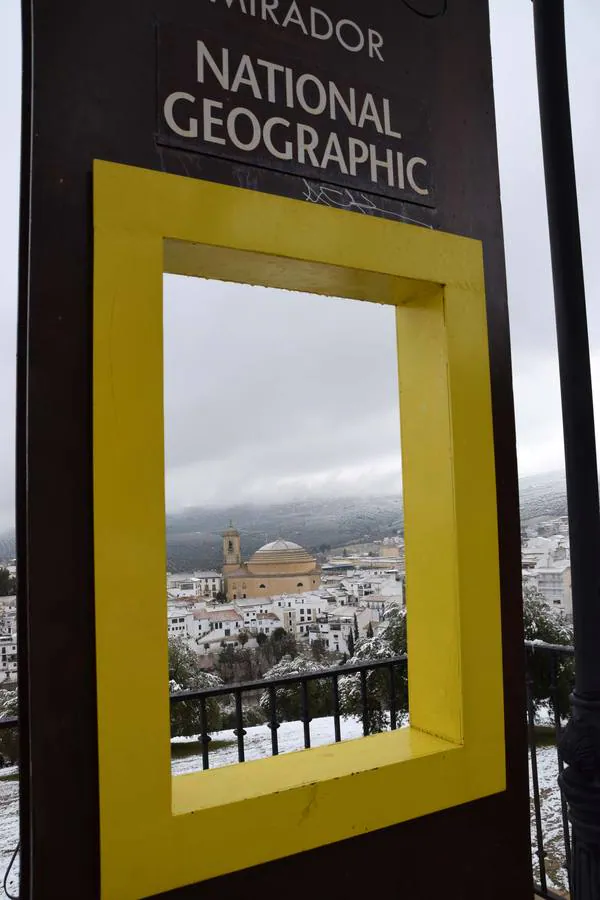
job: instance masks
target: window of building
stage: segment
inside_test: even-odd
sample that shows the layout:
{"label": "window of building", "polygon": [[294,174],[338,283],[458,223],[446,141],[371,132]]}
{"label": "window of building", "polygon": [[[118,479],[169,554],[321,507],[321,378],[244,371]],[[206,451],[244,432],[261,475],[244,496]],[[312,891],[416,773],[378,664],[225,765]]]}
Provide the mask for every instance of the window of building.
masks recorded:
{"label": "window of building", "polygon": [[[265,589],[266,587],[266,585],[264,584],[260,584],[259,587],[261,589]],[[279,602],[279,606],[281,605]]]}
{"label": "window of building", "polygon": [[225,629],[225,636],[230,636],[231,632],[231,630],[229,629]]}
{"label": "window of building", "polygon": [[297,587],[303,587],[303,583],[302,582],[298,582],[300,583],[297,583]]}

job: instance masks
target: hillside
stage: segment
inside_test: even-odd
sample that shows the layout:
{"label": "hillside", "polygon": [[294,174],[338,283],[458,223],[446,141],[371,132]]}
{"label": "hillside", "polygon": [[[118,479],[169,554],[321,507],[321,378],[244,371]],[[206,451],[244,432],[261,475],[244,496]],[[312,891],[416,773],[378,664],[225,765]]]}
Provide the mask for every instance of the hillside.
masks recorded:
{"label": "hillside", "polygon": [[[221,532],[231,519],[242,534],[242,547],[245,558],[267,541],[282,537],[313,550],[326,547],[338,547],[353,543],[377,540],[403,531],[403,513],[401,497],[382,497],[309,500],[269,505],[245,505],[221,508],[193,508],[167,516],[167,545],[168,563],[170,571],[181,571],[192,568],[213,568],[221,565]],[[520,480],[521,517],[523,524],[535,524],[538,520],[566,515],[566,492],[563,472],[527,477]],[[0,560],[15,556],[14,531],[0,535]]]}

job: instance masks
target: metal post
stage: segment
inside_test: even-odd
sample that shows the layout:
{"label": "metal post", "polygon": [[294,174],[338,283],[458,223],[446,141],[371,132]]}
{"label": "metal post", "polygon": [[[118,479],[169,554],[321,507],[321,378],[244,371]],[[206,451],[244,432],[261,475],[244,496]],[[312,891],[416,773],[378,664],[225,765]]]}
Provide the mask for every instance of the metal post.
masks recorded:
{"label": "metal post", "polygon": [[559,357],[571,553],[576,679],[571,702],[572,715],[561,741],[561,752],[567,767],[558,780],[568,805],[573,830],[572,887],[574,900],[600,900],[600,514],[589,347],[570,114],[565,37],[563,0],[533,0],[538,85]]}

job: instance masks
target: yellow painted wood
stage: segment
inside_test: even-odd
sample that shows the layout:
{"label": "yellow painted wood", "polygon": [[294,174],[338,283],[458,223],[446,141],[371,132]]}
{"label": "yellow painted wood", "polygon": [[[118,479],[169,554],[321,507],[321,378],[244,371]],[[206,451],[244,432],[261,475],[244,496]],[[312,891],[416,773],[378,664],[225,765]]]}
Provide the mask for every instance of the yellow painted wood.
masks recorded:
{"label": "yellow painted wood", "polygon": [[[481,245],[465,238],[235,188],[102,162],[94,163],[94,509],[102,895],[105,900],[132,900],[359,834],[477,798],[505,788],[497,528],[488,354]],[[164,270],[397,305],[397,317],[408,575],[411,727],[392,733],[174,779],[170,775],[166,621],[162,324],[162,279]]]}

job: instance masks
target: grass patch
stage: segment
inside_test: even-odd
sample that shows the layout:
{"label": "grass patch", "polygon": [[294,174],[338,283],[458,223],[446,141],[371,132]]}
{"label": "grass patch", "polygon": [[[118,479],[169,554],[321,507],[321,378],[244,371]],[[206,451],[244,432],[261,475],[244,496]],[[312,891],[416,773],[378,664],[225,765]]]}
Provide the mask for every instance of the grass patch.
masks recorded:
{"label": "grass patch", "polygon": [[19,773],[1,774],[0,772],[0,781],[18,781],[20,776],[19,777]]}
{"label": "grass patch", "polygon": [[[202,753],[202,746],[200,741],[190,741],[188,742],[179,742],[171,743],[171,758],[176,759],[199,755]],[[211,740],[209,744],[209,750],[210,752],[232,746],[236,744],[236,740]]]}

